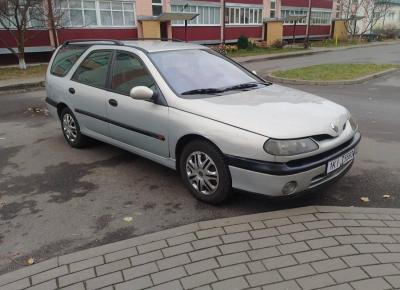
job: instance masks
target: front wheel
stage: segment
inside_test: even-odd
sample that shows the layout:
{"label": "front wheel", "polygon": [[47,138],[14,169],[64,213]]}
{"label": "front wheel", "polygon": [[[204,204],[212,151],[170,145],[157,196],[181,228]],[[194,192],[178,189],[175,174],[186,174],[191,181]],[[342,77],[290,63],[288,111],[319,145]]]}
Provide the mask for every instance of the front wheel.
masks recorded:
{"label": "front wheel", "polygon": [[223,156],[217,148],[208,142],[201,140],[193,141],[185,146],[180,157],[180,174],[185,184],[194,196],[201,201],[212,204],[219,204],[226,200],[229,196],[231,191],[231,178],[228,167],[226,165]]}

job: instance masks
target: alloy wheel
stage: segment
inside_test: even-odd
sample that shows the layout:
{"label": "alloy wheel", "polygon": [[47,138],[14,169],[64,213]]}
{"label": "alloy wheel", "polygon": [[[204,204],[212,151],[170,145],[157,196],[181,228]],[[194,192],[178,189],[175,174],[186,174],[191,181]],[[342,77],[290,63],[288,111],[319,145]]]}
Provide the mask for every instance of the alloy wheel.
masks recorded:
{"label": "alloy wheel", "polygon": [[194,189],[200,193],[206,195],[210,195],[214,193],[218,188],[219,182],[219,175],[218,170],[214,162],[209,155],[203,152],[197,151],[189,155],[186,161],[186,172],[189,182]]}
{"label": "alloy wheel", "polygon": [[63,130],[67,139],[69,142],[73,142],[76,140],[77,136],[77,128],[76,123],[74,119],[71,114],[66,113],[63,117]]}

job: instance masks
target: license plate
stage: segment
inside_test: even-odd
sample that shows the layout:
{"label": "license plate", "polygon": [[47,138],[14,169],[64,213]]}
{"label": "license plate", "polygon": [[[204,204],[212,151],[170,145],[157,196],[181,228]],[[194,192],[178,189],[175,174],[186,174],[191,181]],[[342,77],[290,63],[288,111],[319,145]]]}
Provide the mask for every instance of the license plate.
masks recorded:
{"label": "license plate", "polygon": [[352,149],[341,156],[335,159],[328,162],[327,164],[327,168],[326,170],[327,174],[336,170],[343,166],[354,159],[354,155],[355,151],[356,150]]}

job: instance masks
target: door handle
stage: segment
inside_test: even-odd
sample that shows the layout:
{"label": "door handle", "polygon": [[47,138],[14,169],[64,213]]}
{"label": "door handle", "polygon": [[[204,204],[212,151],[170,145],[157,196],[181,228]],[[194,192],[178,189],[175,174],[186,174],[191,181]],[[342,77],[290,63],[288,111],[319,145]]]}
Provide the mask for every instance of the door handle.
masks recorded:
{"label": "door handle", "polygon": [[75,89],[71,87],[70,89],[69,87],[69,91],[71,94],[75,94]]}
{"label": "door handle", "polygon": [[108,101],[111,106],[116,107],[118,106],[118,102],[114,99],[109,99],[109,101]]}

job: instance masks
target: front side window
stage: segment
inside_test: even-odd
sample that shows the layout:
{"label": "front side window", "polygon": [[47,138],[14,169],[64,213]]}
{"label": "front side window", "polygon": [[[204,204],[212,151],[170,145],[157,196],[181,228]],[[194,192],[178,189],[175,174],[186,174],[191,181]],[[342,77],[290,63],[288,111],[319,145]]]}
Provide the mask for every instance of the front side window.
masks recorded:
{"label": "front side window", "polygon": [[59,49],[57,54],[54,59],[50,72],[54,75],[62,77],[66,75],[79,58],[87,48],[87,46],[73,45],[66,45],[68,46],[64,46]]}
{"label": "front side window", "polygon": [[90,53],[88,57],[81,63],[75,72],[72,80],[85,84],[96,87],[101,88],[106,88],[106,84],[108,68],[112,53],[111,51],[95,51]]}
{"label": "front side window", "polygon": [[120,94],[129,95],[132,88],[138,86],[145,86],[155,91],[155,85],[153,79],[139,59],[135,56],[131,54],[122,52],[117,52],[117,54],[113,69],[111,89],[116,92]]}
{"label": "front side window", "polygon": [[223,88],[253,82],[260,82],[260,80],[238,66],[222,57],[217,53],[211,50],[180,50],[174,51],[155,52],[150,54],[150,58],[168,83],[177,94],[181,94],[189,91],[207,88]]}

